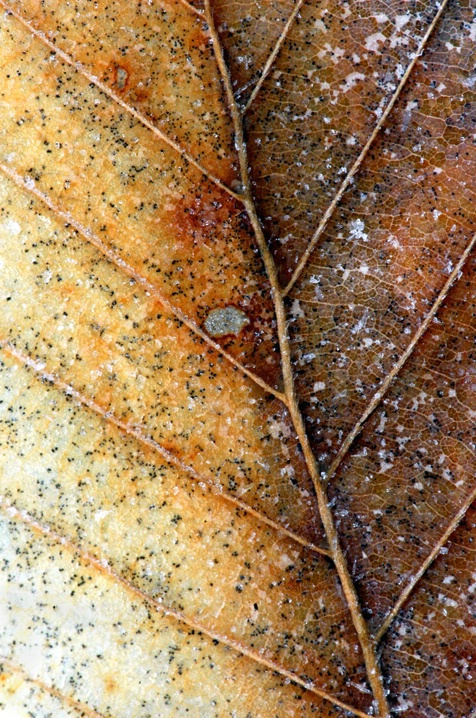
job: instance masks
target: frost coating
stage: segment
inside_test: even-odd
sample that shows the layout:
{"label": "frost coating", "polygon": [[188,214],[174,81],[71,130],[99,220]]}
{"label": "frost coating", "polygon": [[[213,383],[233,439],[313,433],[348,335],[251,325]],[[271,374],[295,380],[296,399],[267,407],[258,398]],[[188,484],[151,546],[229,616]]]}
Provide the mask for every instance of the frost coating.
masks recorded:
{"label": "frost coating", "polygon": [[211,311],[205,321],[205,327],[208,333],[214,337],[221,337],[230,334],[239,334],[244,327],[249,323],[249,319],[244,312],[234,307],[217,308]]}

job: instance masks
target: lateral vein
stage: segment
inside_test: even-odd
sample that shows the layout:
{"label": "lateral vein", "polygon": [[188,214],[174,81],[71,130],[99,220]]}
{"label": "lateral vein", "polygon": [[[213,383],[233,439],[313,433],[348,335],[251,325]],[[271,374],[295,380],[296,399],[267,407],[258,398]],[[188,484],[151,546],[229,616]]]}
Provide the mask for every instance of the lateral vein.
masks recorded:
{"label": "lateral vein", "polygon": [[380,404],[390,386],[412,354],[422,336],[424,335],[433,319],[441,306],[453,284],[457,279],[476,244],[476,233],[471,239],[447,280],[424,320],[413,336],[411,341],[397,362],[389,373],[363,413],[341,446],[335,458],[326,474],[325,481],[328,482],[334,475],[354,441],[362,429],[365,422]]}
{"label": "lateral vein", "polygon": [[75,700],[61,692],[53,686],[50,686],[37,678],[35,678],[29,674],[21,667],[15,664],[8,658],[0,655],[0,663],[6,666],[11,672],[21,675],[23,679],[35,685],[45,692],[58,699],[60,702],[80,711],[82,716],[88,716],[91,718],[106,718],[105,714],[100,713],[85,704]]}
{"label": "lateral vein", "polygon": [[232,639],[212,630],[198,620],[188,617],[182,612],[151,597],[104,562],[66,537],[39,521],[27,512],[19,509],[4,498],[0,496],[0,507],[9,517],[21,522],[50,539],[61,544],[62,547],[77,555],[87,565],[93,567],[95,571],[105,576],[144,603],[163,615],[179,621],[243,655],[294,683],[360,718],[370,718],[369,715],[343,702],[324,691],[273,661],[262,656],[238,641]]}
{"label": "lateral vein", "polygon": [[290,292],[300,276],[306,265],[310,256],[342,197],[359,169],[369,150],[386,121],[423,51],[440,18],[449,0],[442,0],[434,17],[396,89],[370,136],[342,183],[319,223],[317,228],[310,240],[307,247],[299,261],[288,284],[282,291],[282,296],[286,297]]}
{"label": "lateral vein", "polygon": [[452,519],[443,533],[429,554],[421,564],[417,571],[413,574],[410,580],[400,594],[394,605],[385,618],[381,626],[374,636],[375,642],[380,643],[403,606],[412,593],[415,588],[429,568],[438,556],[440,552],[460,523],[471,505],[476,499],[476,486],[466,499],[464,503]]}
{"label": "lateral vein", "polygon": [[282,534],[314,552],[330,557],[329,551],[314,544],[298,534],[276,522],[226,491],[210,478],[197,472],[194,468],[180,459],[173,453],[165,448],[151,437],[143,432],[141,428],[136,425],[123,421],[111,412],[106,410],[93,400],[88,398],[72,386],[47,370],[45,366],[40,367],[36,361],[5,340],[0,339],[0,348],[25,366],[33,370],[35,374],[75,400],[79,404],[94,412],[104,420],[114,425],[124,434],[132,436],[142,444],[159,453],[163,459],[199,482],[206,483],[212,490],[215,496],[231,503]]}
{"label": "lateral vein", "polygon": [[96,234],[76,220],[70,212],[63,210],[51,200],[49,196],[27,181],[18,173],[10,167],[0,162],[0,170],[12,181],[18,186],[31,193],[67,224],[74,228],[85,240],[101,252],[110,262],[122,272],[131,278],[146,291],[148,292],[185,325],[225,358],[234,366],[241,371],[256,384],[285,404],[286,400],[284,394],[275,389],[237,360],[217,343],[183,312],[166,298],[157,287],[144,277],[140,272],[130,265],[116,252],[108,247]]}
{"label": "lateral vein", "polygon": [[148,120],[146,116],[127,103],[108,86],[86,68],[81,62],[77,61],[51,41],[43,32],[32,26],[30,22],[15,10],[11,8],[6,0],[0,0],[0,5],[10,14],[14,17],[32,34],[53,51],[56,55],[82,75],[92,84],[140,122],[176,152],[186,161],[197,169],[209,180],[240,202],[244,201],[242,197],[209,171],[173,139]]}
{"label": "lateral vein", "polygon": [[299,12],[304,4],[305,0],[298,0],[284,27],[267,60],[257,83],[252,92],[251,95],[242,111],[243,115],[245,115],[256,98],[262,87],[279,53],[281,48],[291,29]]}

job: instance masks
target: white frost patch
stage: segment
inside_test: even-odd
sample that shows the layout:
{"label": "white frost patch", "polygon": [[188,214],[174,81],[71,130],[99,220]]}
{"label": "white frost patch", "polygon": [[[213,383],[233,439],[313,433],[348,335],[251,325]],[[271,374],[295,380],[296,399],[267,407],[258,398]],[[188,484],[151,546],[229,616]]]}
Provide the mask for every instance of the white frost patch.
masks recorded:
{"label": "white frost patch", "polygon": [[405,68],[399,63],[396,65],[395,74],[398,80],[400,80],[403,76],[405,72]]}
{"label": "white frost patch", "polygon": [[363,239],[364,241],[368,241],[368,234],[364,232],[365,226],[364,222],[360,218],[355,220],[351,221],[349,226],[350,230],[349,236],[349,240],[354,240]]}
{"label": "white frost patch", "polygon": [[358,72],[353,72],[348,75],[344,78],[344,82],[340,85],[340,89],[345,93],[354,88],[358,81],[362,81],[365,80],[365,74]]}
{"label": "white frost patch", "polygon": [[109,510],[97,510],[94,516],[95,521],[99,522],[100,521],[108,515],[108,514],[112,512]]}
{"label": "white frost patch", "polygon": [[474,20],[469,27],[469,39],[474,42],[475,40],[476,42],[476,20]]}
{"label": "white frost patch", "polygon": [[291,478],[295,476],[295,472],[294,468],[290,465],[287,465],[281,469],[280,472],[281,476],[284,477]]}
{"label": "white frost patch", "polygon": [[407,711],[414,706],[413,702],[407,699],[402,696],[398,696],[397,698],[398,702],[398,706],[393,709],[397,712],[398,712],[402,713]]}
{"label": "white frost patch", "polygon": [[341,16],[342,19],[347,19],[352,14],[349,8],[349,2],[348,4],[347,2],[343,4],[343,13]]}
{"label": "white frost patch", "polygon": [[[27,358],[25,362],[27,366],[29,366],[33,369],[39,373],[42,373],[46,366],[45,362],[37,361],[31,358]],[[43,376],[47,376],[49,375],[43,374]]]}
{"label": "white frost patch", "polygon": [[345,54],[345,50],[337,46],[334,49],[329,43],[325,43],[323,51],[322,49],[318,54],[318,58],[321,59],[327,54],[331,54],[331,59],[334,64],[338,64],[341,59]]}
{"label": "white frost patch", "polygon": [[405,113],[411,113],[414,109],[418,108],[418,101],[414,100],[410,100],[407,104],[405,108]]}
{"label": "white frost patch", "polygon": [[476,84],[476,74],[474,74],[466,78],[463,79],[462,82],[466,87],[471,88]]}
{"label": "white frost patch", "polygon": [[268,423],[271,436],[275,439],[285,438],[289,438],[292,432],[290,426],[286,423],[282,421],[270,420]]}
{"label": "white frost patch", "polygon": [[305,314],[301,307],[299,300],[295,299],[292,304],[291,307],[291,312],[293,319],[301,318],[305,318]]}
{"label": "white frost patch", "polygon": [[433,209],[433,212],[432,212],[434,220],[438,220],[439,216],[442,214],[441,211],[437,210],[438,209]]}
{"label": "white frost patch", "polygon": [[365,45],[366,49],[372,52],[379,53],[379,43],[385,43],[387,39],[381,32],[378,32],[366,38]]}
{"label": "white frost patch", "polygon": [[358,321],[351,329],[352,334],[356,334],[363,330],[364,329],[368,320],[368,310],[366,310],[363,315]]}
{"label": "white frost patch", "polygon": [[377,433],[383,433],[385,429],[385,425],[387,421],[387,418],[385,414],[383,413],[380,418],[380,421],[378,426],[376,430]]}
{"label": "white frost patch", "polygon": [[275,563],[283,570],[287,570],[286,569],[293,565],[293,560],[286,554],[282,554]]}
{"label": "white frost patch", "polygon": [[327,28],[325,24],[321,19],[317,19],[314,24],[314,27],[324,33],[327,33]]}
{"label": "white frost patch", "polygon": [[399,31],[409,22],[411,18],[411,14],[406,14],[404,15],[397,15],[395,19],[395,23],[397,31]]}
{"label": "white frost patch", "polygon": [[443,473],[443,477],[448,481],[452,481],[454,477],[452,472],[448,469],[444,469],[442,473]]}
{"label": "white frost patch", "polygon": [[21,231],[21,226],[14,220],[9,218],[4,221],[2,226],[7,233],[12,236],[18,236]]}
{"label": "white frost patch", "polygon": [[323,293],[321,290],[320,285],[322,277],[322,275],[312,275],[309,280],[309,284],[315,285],[314,288],[314,293],[315,297],[317,300],[325,298],[324,297]]}
{"label": "white frost patch", "polygon": [[48,284],[51,280],[53,276],[53,275],[52,271],[48,269],[49,270],[45,270],[42,275],[42,278],[45,284]]}
{"label": "white frost patch", "polygon": [[326,386],[325,382],[321,381],[317,382],[315,382],[313,387],[313,391],[321,391],[325,389],[326,387]]}
{"label": "white frost patch", "polygon": [[445,604],[448,606],[453,608],[457,608],[458,606],[458,602],[453,599],[447,598],[446,597]]}

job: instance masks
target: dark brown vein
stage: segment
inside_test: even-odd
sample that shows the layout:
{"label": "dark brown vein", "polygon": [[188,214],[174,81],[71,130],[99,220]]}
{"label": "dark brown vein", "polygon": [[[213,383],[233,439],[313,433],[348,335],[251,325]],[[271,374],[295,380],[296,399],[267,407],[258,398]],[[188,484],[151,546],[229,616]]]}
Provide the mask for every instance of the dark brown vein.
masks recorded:
{"label": "dark brown vein", "polygon": [[311,550],[323,555],[330,557],[330,552],[308,541],[298,534],[269,518],[234,496],[228,493],[210,478],[197,472],[196,470],[142,431],[140,427],[123,421],[69,384],[46,370],[44,366],[19,350],[8,341],[0,339],[0,348],[33,371],[41,378],[71,397],[81,405],[93,411],[106,421],[114,425],[127,435],[133,437],[141,443],[157,452],[168,462],[197,481],[205,483],[210,486],[215,496],[231,503],[288,538]]}
{"label": "dark brown vein", "polygon": [[442,548],[456,529],[471,505],[476,499],[476,486],[466,499],[462,506],[452,519],[430,553],[425,559],[400,594],[394,605],[385,618],[380,628],[376,633],[374,638],[377,643],[381,641],[405,603],[412,593],[414,589],[434,561],[438,556]]}
{"label": "dark brown vein", "polygon": [[40,522],[27,512],[19,509],[0,496],[0,507],[7,515],[9,519],[13,518],[25,524],[43,535],[56,542],[79,557],[87,566],[91,566],[96,571],[124,589],[134,597],[164,616],[170,617],[185,624],[193,629],[249,658],[253,661],[280,675],[296,684],[341,708],[352,713],[360,718],[371,718],[367,714],[343,702],[301,678],[293,672],[257,653],[243,644],[214,631],[195,619],[188,617],[180,611],[169,606],[164,605],[164,601],[154,599],[111,568],[109,564],[98,558],[66,537]]}
{"label": "dark brown vein", "polygon": [[166,298],[155,285],[150,282],[133,267],[123,260],[120,254],[109,248],[96,234],[76,220],[70,212],[63,210],[51,200],[49,196],[27,181],[12,168],[0,162],[0,170],[19,187],[31,193],[67,224],[74,228],[87,242],[91,244],[117,268],[132,279],[147,292],[151,294],[157,300],[180,321],[255,383],[282,402],[286,403],[285,395],[272,387],[237,360],[217,343],[186,315]]}
{"label": "dark brown vein", "polygon": [[452,285],[459,276],[476,243],[476,233],[471,239],[428,313],[418,329],[413,336],[408,346],[386,377],[361,416],[342,444],[324,479],[326,483],[336,472],[354,441],[362,429],[365,422],[380,404],[390,386],[412,354],[419,341],[428,328],[447,295]]}
{"label": "dark brown vein", "polygon": [[243,115],[246,114],[252,104],[260,91],[278,55],[283,44],[286,39],[305,0],[298,0],[283,29],[264,66],[258,81],[248,101],[242,111]]}
{"label": "dark brown vein", "polygon": [[146,116],[127,103],[106,84],[100,80],[81,63],[62,50],[41,31],[33,27],[28,20],[24,18],[15,10],[11,8],[6,0],[0,0],[0,6],[13,16],[32,34],[42,42],[66,63],[72,67],[92,84],[140,122],[182,157],[187,162],[191,164],[212,182],[237,200],[242,202],[242,197],[216,177],[192,156],[173,139],[148,120]]}
{"label": "dark brown vein", "polygon": [[73,708],[78,711],[83,715],[92,718],[107,718],[104,714],[100,713],[81,702],[77,701],[61,692],[57,689],[28,674],[23,668],[11,662],[10,659],[0,655],[0,665],[4,665],[11,673],[15,673],[21,675],[24,680],[31,683],[50,695],[57,699],[62,703]]}
{"label": "dark brown vein", "polygon": [[389,711],[380,668],[376,653],[375,645],[369,634],[367,625],[364,619],[357,594],[339,539],[329,504],[325,486],[322,482],[316,462],[307,435],[302,415],[299,408],[295,392],[286,314],[280,290],[275,264],[264,235],[253,199],[249,173],[247,150],[243,130],[242,117],[233,94],[231,79],[225,62],[221,45],[214,23],[209,0],[205,0],[205,13],[209,24],[217,61],[226,90],[235,130],[235,141],[238,151],[243,189],[244,204],[255,233],[271,287],[277,322],[284,385],[287,402],[297,436],[302,448],[306,463],[315,488],[320,514],[325,530],[332,558],[336,567],[361,647],[369,681],[381,718],[388,718]]}
{"label": "dark brown vein", "polygon": [[417,49],[413,58],[409,64],[396,89],[369,138],[343,181],[321,220],[298,264],[289,282],[282,292],[283,297],[287,296],[297,281],[305,267],[310,256],[342,197],[358,171],[362,163],[393,108],[415,65],[419,59],[449,0],[442,0],[438,10]]}

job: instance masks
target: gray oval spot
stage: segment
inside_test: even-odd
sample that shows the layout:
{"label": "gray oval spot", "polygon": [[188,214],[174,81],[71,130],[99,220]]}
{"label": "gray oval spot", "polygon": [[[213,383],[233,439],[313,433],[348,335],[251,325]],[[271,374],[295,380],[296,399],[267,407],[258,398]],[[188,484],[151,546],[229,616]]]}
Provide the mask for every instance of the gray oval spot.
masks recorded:
{"label": "gray oval spot", "polygon": [[117,67],[116,74],[116,84],[119,89],[124,89],[126,85],[128,77],[128,73],[125,69],[121,67]]}
{"label": "gray oval spot", "polygon": [[205,327],[207,332],[213,337],[221,337],[228,334],[233,334],[237,335],[249,322],[249,320],[244,312],[234,307],[226,307],[212,310],[205,320]]}

